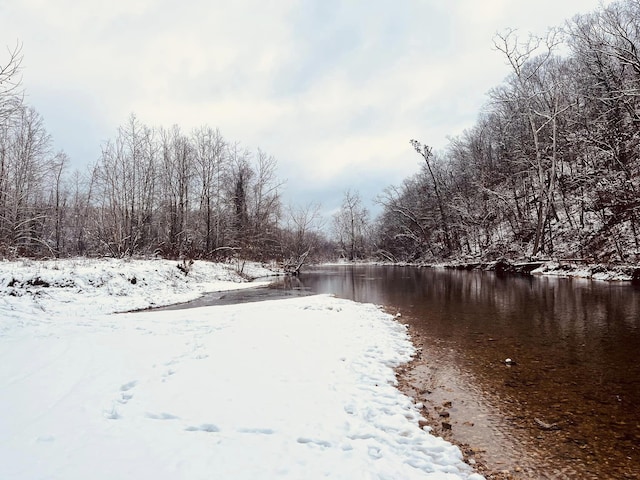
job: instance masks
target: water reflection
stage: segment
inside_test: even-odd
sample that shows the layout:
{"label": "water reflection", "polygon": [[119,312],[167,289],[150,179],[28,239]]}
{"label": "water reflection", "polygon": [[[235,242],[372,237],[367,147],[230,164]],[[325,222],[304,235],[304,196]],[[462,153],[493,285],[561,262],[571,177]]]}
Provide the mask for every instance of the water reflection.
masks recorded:
{"label": "water reflection", "polygon": [[[532,471],[540,478],[558,478],[558,467],[571,459],[571,469],[562,469],[562,478],[640,478],[637,465],[640,460],[640,365],[637,355],[640,344],[640,290],[627,284],[544,277],[500,277],[490,273],[395,267],[358,266],[354,267],[326,267],[305,272],[300,278],[305,287],[319,293],[331,293],[358,301],[382,304],[400,310],[421,335],[432,356],[431,375],[435,370],[448,371],[445,363],[456,363],[458,389],[468,388],[466,400],[484,404],[480,409],[471,409],[474,415],[486,416],[487,430],[479,437],[501,433],[512,437],[518,455],[532,451],[541,467]],[[558,424],[560,431],[541,432],[534,418]],[[508,369],[502,361],[508,357],[518,361],[515,367]],[[473,440],[495,443],[495,438],[477,438]],[[482,400],[473,396],[482,393]]]}
{"label": "water reflection", "polygon": [[400,267],[381,267],[367,266],[337,269],[308,271],[300,277],[305,286],[318,293],[330,293],[360,301],[394,306],[409,314],[431,332],[438,333],[443,337],[467,334],[472,336],[483,335],[497,338],[509,338],[514,346],[535,346],[543,348],[558,344],[564,346],[558,353],[575,363],[594,362],[594,355],[609,366],[614,364],[627,370],[639,363],[627,355],[640,346],[640,291],[628,285],[556,278],[518,277],[500,278],[490,273],[468,272]]}

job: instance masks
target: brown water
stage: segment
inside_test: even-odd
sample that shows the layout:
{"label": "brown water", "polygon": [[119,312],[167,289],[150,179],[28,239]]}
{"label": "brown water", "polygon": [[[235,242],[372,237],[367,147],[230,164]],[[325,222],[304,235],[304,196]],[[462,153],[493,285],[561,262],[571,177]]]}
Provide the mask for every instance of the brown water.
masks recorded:
{"label": "brown water", "polygon": [[[402,314],[401,320],[411,325],[415,344],[422,347],[421,354],[405,376],[417,401],[424,401],[432,417],[448,423],[446,433],[454,440],[479,450],[492,469],[509,471],[509,478],[640,479],[640,289],[629,284],[543,277],[499,277],[489,272],[470,272],[408,267],[346,266],[306,270],[300,277],[301,286],[316,293],[331,293],[358,301],[380,304]],[[517,362],[510,366],[503,361],[508,358]]]}

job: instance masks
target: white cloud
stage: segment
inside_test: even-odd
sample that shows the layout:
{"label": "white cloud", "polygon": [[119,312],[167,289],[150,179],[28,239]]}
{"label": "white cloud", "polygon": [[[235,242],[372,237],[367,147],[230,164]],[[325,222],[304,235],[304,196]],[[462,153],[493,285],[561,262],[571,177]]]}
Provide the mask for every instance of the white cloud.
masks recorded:
{"label": "white cloud", "polygon": [[231,2],[219,0],[113,0],[109,2],[94,0],[0,0],[3,42],[10,45],[18,38],[24,43],[24,83],[31,100],[45,118],[59,148],[65,149],[76,162],[95,160],[101,145],[132,112],[148,125],[179,125],[186,131],[203,124],[218,127],[229,140],[239,141],[252,150],[260,147],[278,159],[291,184],[313,181],[311,190],[325,188],[327,198],[335,196],[331,185],[359,184],[368,191],[362,195],[372,197],[390,183],[395,182],[417,170],[418,159],[407,141],[415,137],[441,150],[447,143],[447,136],[456,135],[473,124],[489,88],[498,84],[509,71],[498,53],[492,50],[492,35],[508,27],[539,33],[576,13],[596,9],[599,0],[541,1],[475,0],[403,2],[318,0],[242,0]]}

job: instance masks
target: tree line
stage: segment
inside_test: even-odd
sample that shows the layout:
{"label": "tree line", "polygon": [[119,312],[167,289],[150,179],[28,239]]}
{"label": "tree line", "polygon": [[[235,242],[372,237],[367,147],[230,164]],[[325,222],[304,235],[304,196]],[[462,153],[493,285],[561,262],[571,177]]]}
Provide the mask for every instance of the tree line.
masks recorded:
{"label": "tree line", "polygon": [[52,152],[52,140],[39,113],[23,101],[19,75],[22,57],[19,46],[10,51],[8,62],[0,66],[0,257],[26,256],[51,257],[82,255],[107,255],[111,256],[156,255],[167,257],[222,259],[232,256],[258,260],[280,260],[295,265],[312,254],[325,253],[331,249],[320,232],[319,206],[285,207],[281,199],[282,182],[276,175],[277,160],[260,149],[253,152],[225,139],[218,130],[205,125],[186,134],[177,126],[162,128],[146,126],[132,115],[102,147],[100,157],[84,172],[70,169],[70,162],[65,152]]}
{"label": "tree line", "polygon": [[489,92],[489,99],[474,126],[452,140],[444,152],[437,153],[417,140],[411,142],[421,160],[422,170],[399,185],[390,187],[378,198],[384,210],[376,223],[375,243],[370,246],[373,252],[398,260],[517,257],[552,257],[631,262],[640,259],[640,1],[623,0],[584,15],[578,15],[543,38],[520,36],[513,30],[495,36],[493,44],[512,70],[505,80]]}
{"label": "tree line", "polygon": [[99,158],[84,171],[73,169],[65,152],[52,152],[52,139],[46,130],[43,119],[36,109],[24,103],[20,74],[22,56],[19,45],[10,50],[7,62],[0,65],[0,258],[24,256],[39,257],[156,255],[169,258],[201,258],[218,260],[233,257],[257,260],[279,260],[295,272],[307,261],[340,257],[355,261],[371,255],[367,244],[370,232],[369,217],[358,192],[346,191],[341,207],[327,227],[334,239],[328,239],[320,204],[283,206],[281,195],[284,184],[277,176],[275,158],[260,150],[252,152],[224,138],[218,129],[206,125],[187,133],[175,124],[172,128],[153,127],[143,124],[133,114],[117,129],[115,137],[103,144]]}

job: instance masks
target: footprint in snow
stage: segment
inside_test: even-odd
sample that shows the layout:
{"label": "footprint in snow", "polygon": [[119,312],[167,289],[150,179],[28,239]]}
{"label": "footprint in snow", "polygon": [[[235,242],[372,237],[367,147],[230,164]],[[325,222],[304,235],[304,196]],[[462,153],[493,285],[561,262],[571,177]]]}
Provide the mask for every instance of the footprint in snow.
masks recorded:
{"label": "footprint in snow", "polygon": [[124,392],[127,391],[128,391],[135,387],[138,383],[138,381],[136,380],[123,384],[120,388],[120,390]]}
{"label": "footprint in snow", "polygon": [[121,394],[121,398],[117,401],[121,404],[125,404],[129,402],[128,401],[132,399],[134,395],[131,393],[122,392]]}
{"label": "footprint in snow", "polygon": [[111,420],[117,420],[121,418],[123,418],[122,417],[118,411],[114,406],[112,409],[103,411],[103,416],[108,419]]}
{"label": "footprint in snow", "polygon": [[197,431],[201,431],[211,433],[215,433],[220,431],[220,429],[214,424],[202,424],[199,426],[189,426],[185,428],[186,431],[190,431],[194,432]]}
{"label": "footprint in snow", "polygon": [[378,459],[382,457],[382,454],[381,449],[375,446],[370,446],[368,450],[368,453],[370,457],[374,459]]}
{"label": "footprint in snow", "polygon": [[253,434],[257,434],[270,435],[275,433],[276,432],[272,429],[268,428],[240,428],[242,429],[238,429],[239,433]]}
{"label": "footprint in snow", "polygon": [[148,412],[144,415],[148,418],[156,420],[170,420],[179,419],[179,417],[175,415],[168,413],[163,412],[159,414],[157,414]]}
{"label": "footprint in snow", "polygon": [[299,437],[297,440],[298,443],[305,444],[312,444],[328,448],[332,446],[333,445],[329,442],[324,440],[308,438],[309,437]]}
{"label": "footprint in snow", "polygon": [[[134,396],[131,391],[138,383],[137,379],[124,384],[120,386],[120,398],[115,401],[123,406],[128,403]],[[117,419],[121,417],[114,405],[114,407],[109,411],[105,411],[105,417],[111,419]]]}

